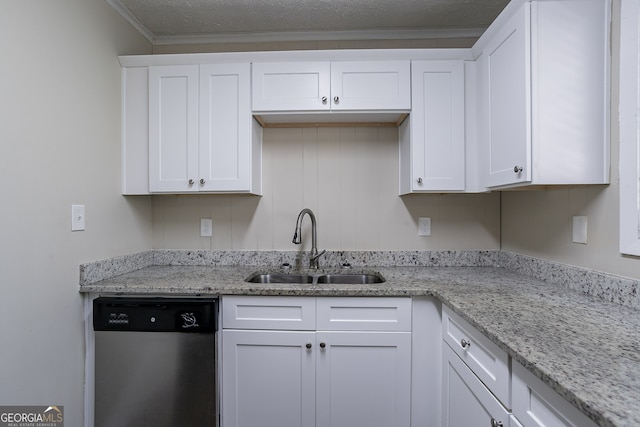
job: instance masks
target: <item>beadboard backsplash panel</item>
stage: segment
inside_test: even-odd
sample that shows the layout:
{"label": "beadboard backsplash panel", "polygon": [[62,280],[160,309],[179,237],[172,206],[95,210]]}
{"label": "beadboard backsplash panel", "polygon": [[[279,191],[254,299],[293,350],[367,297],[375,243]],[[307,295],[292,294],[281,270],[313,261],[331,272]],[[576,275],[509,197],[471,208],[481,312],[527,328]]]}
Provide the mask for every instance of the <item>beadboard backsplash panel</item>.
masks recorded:
{"label": "beadboard backsplash panel", "polygon": [[[203,195],[153,196],[153,249],[268,250],[299,250],[292,240],[297,214],[305,207],[312,209],[317,217],[319,249],[356,251],[365,250],[499,250],[500,229],[499,194],[435,194],[398,196],[398,133],[396,128],[348,127],[342,128],[315,128],[265,129],[263,148],[263,196],[237,195]],[[432,236],[418,237],[418,217],[431,217]],[[211,218],[213,222],[213,237],[200,237],[200,218]],[[311,228],[309,219],[305,217],[303,225],[303,249],[310,249]]]}

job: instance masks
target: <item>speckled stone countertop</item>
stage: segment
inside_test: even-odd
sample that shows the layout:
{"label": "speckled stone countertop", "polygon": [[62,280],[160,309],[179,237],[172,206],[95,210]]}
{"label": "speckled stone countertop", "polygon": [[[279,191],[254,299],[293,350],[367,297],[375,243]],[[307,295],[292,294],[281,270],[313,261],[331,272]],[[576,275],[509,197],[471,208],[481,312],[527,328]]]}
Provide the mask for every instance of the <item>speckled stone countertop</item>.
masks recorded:
{"label": "speckled stone countertop", "polygon": [[547,384],[602,427],[640,426],[640,312],[630,307],[614,304],[560,285],[548,283],[505,268],[490,267],[371,267],[366,271],[377,271],[386,278],[386,283],[370,285],[344,285],[254,284],[243,281],[252,273],[261,269],[255,266],[242,267],[224,266],[150,266],[98,282],[81,284],[81,292],[112,294],[306,295],[325,296],[434,296],[459,314]]}

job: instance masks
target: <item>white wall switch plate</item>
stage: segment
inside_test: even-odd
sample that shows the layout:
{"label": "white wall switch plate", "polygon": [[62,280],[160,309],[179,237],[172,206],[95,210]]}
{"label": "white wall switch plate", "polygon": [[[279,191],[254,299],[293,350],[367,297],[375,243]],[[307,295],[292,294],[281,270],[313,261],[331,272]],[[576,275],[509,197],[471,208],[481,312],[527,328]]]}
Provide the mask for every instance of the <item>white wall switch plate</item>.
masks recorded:
{"label": "white wall switch plate", "polygon": [[210,218],[201,218],[200,223],[200,236],[203,237],[212,237],[212,219]]}
{"label": "white wall switch plate", "polygon": [[430,236],[431,234],[431,218],[427,217],[421,217],[419,218],[418,229],[418,236]]}
{"label": "white wall switch plate", "polygon": [[71,205],[71,231],[81,231],[85,230],[85,205]]}
{"label": "white wall switch plate", "polygon": [[587,216],[573,216],[573,243],[587,244]]}

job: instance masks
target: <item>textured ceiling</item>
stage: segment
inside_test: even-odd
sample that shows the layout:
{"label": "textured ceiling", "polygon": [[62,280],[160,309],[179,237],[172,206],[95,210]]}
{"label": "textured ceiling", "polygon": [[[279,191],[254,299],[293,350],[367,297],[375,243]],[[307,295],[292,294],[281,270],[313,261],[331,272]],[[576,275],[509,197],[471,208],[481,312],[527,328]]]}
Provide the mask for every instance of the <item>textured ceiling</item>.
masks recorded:
{"label": "textured ceiling", "polygon": [[250,34],[321,32],[402,32],[411,33],[432,31],[459,33],[464,30],[480,31],[486,28],[506,5],[509,0],[106,0],[151,40],[179,37],[208,37]]}

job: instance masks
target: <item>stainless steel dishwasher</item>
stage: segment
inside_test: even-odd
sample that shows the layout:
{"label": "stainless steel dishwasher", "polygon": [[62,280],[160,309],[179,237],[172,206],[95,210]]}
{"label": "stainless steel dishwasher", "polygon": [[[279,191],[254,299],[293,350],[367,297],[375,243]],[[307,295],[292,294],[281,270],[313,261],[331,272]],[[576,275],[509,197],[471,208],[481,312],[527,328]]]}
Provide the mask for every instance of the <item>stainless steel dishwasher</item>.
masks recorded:
{"label": "stainless steel dishwasher", "polygon": [[215,427],[217,423],[216,372],[216,338],[217,300],[212,298],[110,297],[98,297],[93,302],[93,323],[95,334],[95,427],[128,427],[161,426]]}

